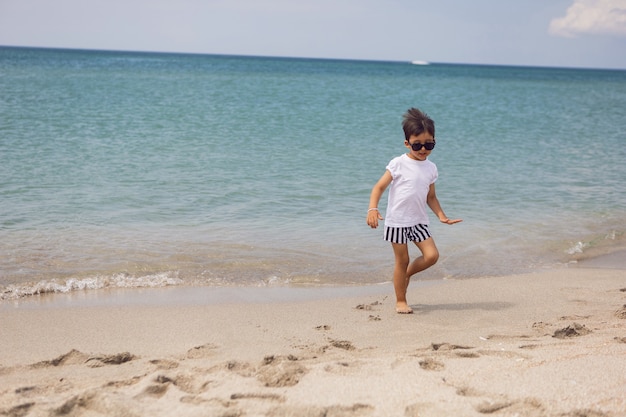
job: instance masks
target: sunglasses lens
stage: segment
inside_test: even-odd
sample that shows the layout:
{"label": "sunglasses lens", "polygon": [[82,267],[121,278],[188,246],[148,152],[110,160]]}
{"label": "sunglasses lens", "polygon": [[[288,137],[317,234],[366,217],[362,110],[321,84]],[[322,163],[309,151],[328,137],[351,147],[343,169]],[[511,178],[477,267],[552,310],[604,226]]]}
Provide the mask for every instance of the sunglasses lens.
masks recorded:
{"label": "sunglasses lens", "polygon": [[434,149],[435,145],[435,142],[428,142],[424,144],[419,143],[415,143],[411,144],[412,149],[415,151],[419,151],[423,146],[426,150],[430,150]]}

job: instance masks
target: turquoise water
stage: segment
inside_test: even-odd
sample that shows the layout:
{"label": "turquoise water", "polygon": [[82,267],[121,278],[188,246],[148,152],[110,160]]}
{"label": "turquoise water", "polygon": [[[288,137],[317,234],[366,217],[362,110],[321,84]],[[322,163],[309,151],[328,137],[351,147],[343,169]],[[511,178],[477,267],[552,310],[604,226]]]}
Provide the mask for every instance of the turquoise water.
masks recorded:
{"label": "turquoise water", "polygon": [[425,110],[436,122],[437,147],[430,157],[439,167],[438,196],[448,216],[465,220],[454,227],[433,223],[432,229],[441,253],[440,263],[422,275],[423,279],[458,278],[515,273],[553,267],[623,246],[626,221],[626,71],[431,64],[426,67],[405,63],[10,48],[0,48],[0,298],[8,299],[39,292],[115,286],[208,285],[337,285],[372,284],[389,281],[393,264],[390,246],[364,223],[370,190],[391,158],[404,152],[401,115],[411,105]]}

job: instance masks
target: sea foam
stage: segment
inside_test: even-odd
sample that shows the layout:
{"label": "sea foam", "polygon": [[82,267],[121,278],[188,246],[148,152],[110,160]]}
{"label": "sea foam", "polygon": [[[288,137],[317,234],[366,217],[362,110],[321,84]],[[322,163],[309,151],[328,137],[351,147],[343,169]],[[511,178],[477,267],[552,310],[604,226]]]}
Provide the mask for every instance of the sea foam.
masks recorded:
{"label": "sea foam", "polygon": [[17,299],[29,296],[52,293],[68,293],[73,291],[88,290],[111,288],[149,288],[179,285],[184,282],[177,277],[177,273],[162,272],[157,274],[141,276],[136,276],[122,273],[109,276],[99,275],[81,278],[68,278],[64,280],[57,279],[51,280],[44,280],[34,283],[27,283],[20,285],[8,285],[0,295],[0,300],[6,300]]}

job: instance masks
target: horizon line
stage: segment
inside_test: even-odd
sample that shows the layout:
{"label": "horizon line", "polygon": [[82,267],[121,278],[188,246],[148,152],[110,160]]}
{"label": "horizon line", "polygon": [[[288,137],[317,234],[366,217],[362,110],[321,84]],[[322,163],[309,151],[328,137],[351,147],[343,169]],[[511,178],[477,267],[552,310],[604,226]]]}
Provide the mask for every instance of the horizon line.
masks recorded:
{"label": "horizon line", "polygon": [[416,67],[432,65],[455,65],[478,66],[506,67],[529,68],[564,69],[577,69],[611,71],[626,71],[626,68],[574,66],[560,66],[528,64],[509,64],[487,63],[455,62],[443,62],[420,59],[410,59],[402,60],[398,59],[348,58],[317,57],[301,56],[271,55],[224,53],[200,52],[176,51],[145,50],[123,49],[95,48],[73,47],[45,46],[15,45],[6,45],[0,44],[0,48],[42,49],[55,50],[80,51],[106,52],[115,53],[163,54],[176,55],[192,55],[223,56],[257,58],[286,59],[321,60],[332,61],[382,62],[393,63],[403,63],[412,64],[417,61],[427,63],[427,65],[415,65]]}

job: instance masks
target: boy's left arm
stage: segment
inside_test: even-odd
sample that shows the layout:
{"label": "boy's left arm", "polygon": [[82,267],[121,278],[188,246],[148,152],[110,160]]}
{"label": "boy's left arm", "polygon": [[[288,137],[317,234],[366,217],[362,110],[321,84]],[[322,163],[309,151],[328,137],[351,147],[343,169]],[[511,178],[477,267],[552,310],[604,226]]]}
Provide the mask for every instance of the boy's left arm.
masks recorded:
{"label": "boy's left arm", "polygon": [[458,223],[462,221],[462,219],[449,219],[445,214],[439,203],[435,190],[435,185],[434,183],[430,185],[429,191],[427,197],[427,204],[439,219],[441,223],[452,224]]}

